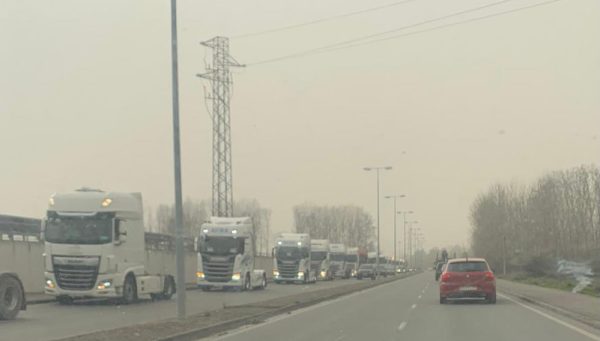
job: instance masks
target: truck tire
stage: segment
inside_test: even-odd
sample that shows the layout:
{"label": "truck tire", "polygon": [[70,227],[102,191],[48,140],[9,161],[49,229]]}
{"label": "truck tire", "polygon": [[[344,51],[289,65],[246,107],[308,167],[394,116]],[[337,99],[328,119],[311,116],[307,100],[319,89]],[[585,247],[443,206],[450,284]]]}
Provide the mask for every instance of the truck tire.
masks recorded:
{"label": "truck tire", "polygon": [[0,320],[7,320],[16,318],[17,315],[23,306],[24,294],[19,280],[12,276],[7,276],[0,279]]}
{"label": "truck tire", "polygon": [[161,298],[165,300],[170,300],[175,292],[176,292],[176,289],[174,280],[172,276],[166,276],[165,281],[164,288],[160,298]]}
{"label": "truck tire", "polygon": [[134,275],[130,274],[128,274],[125,279],[123,286],[122,301],[123,304],[129,304],[135,302],[137,299],[137,290],[136,281]]}
{"label": "truck tire", "polygon": [[261,290],[262,290],[266,289],[267,285],[267,279],[265,274],[264,273],[261,280],[261,284],[259,288]]}
{"label": "truck tire", "polygon": [[252,287],[251,278],[249,274],[246,274],[242,289],[242,291],[248,291],[252,290]]}

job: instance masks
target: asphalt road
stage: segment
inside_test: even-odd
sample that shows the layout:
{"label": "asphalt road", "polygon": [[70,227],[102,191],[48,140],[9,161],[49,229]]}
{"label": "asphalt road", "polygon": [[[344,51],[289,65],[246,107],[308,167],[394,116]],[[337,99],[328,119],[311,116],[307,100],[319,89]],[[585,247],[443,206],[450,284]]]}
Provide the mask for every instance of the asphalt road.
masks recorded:
{"label": "asphalt road", "polygon": [[[13,321],[0,321],[0,341],[28,341],[51,340],[97,331],[176,317],[176,305],[174,298],[169,301],[153,301],[146,299],[131,305],[118,305],[105,301],[78,301],[70,306],[64,306],[54,303],[31,305]],[[309,291],[347,284],[357,280],[338,280],[329,282],[319,282],[315,284],[303,285],[282,285],[270,284],[265,291],[260,290],[248,292],[223,292],[219,291],[203,292],[199,290],[187,291],[187,312],[191,314],[221,309],[225,305],[235,305],[251,303],[284,296],[296,294],[303,291]]]}
{"label": "asphalt road", "polygon": [[440,340],[463,341],[479,340],[494,341],[500,340],[585,341],[593,340],[600,341],[600,331],[587,327],[565,318],[513,299],[505,295],[499,295],[496,306],[480,303],[454,303],[440,306],[438,288],[431,271],[418,275],[367,290],[281,316],[275,317],[261,324],[245,327],[211,339],[220,341],[287,340],[329,340],[333,341],[350,340],[410,340],[417,341]]}

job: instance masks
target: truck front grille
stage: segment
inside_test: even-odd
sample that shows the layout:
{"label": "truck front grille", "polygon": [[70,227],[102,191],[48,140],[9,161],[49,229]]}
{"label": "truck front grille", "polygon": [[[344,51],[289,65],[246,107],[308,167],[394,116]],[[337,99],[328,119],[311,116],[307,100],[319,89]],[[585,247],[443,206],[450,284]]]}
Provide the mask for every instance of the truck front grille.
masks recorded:
{"label": "truck front grille", "polygon": [[299,266],[299,262],[283,262],[278,260],[277,262],[277,266],[279,273],[280,277],[285,278],[296,278],[298,273]]}
{"label": "truck front grille", "polygon": [[233,274],[233,270],[235,257],[212,257],[204,255],[202,257],[203,264],[202,262],[205,278],[209,282],[229,282]]}
{"label": "truck front grille", "polygon": [[60,288],[67,290],[89,290],[93,288],[96,282],[98,273],[98,265],[94,266],[86,265],[60,265],[54,264],[54,271],[57,284]]}

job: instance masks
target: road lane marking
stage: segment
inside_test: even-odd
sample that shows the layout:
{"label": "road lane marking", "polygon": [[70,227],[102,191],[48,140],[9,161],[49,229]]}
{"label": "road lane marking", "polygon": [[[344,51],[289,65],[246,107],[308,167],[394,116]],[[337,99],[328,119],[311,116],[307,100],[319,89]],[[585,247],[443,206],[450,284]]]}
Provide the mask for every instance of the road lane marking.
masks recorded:
{"label": "road lane marking", "polygon": [[418,299],[421,299],[422,297],[422,295],[420,295],[419,294]]}
{"label": "road lane marking", "polygon": [[404,321],[398,326],[397,330],[400,331],[401,331],[406,327],[407,323],[408,322]]}
{"label": "road lane marking", "polygon": [[539,310],[528,305],[518,301],[508,296],[501,294],[497,295],[519,305],[522,307],[534,312],[554,322],[574,331],[595,341],[600,341],[600,336],[591,333],[585,330],[571,324],[548,314]]}
{"label": "road lane marking", "polygon": [[[278,322],[313,310],[318,309],[331,304],[346,300],[358,295],[378,289],[398,284],[398,281],[391,281],[391,282],[382,284],[351,293],[334,299],[332,299],[306,307],[290,311],[290,312],[274,316],[265,320],[261,323],[252,325],[245,325],[235,329],[226,331],[225,334],[219,334],[200,339],[203,340],[213,340],[211,341],[225,340],[231,337],[244,333],[246,333],[252,330],[264,327],[270,324]],[[405,278],[410,278],[413,276],[409,276]]]}
{"label": "road lane marking", "polygon": [[417,304],[413,304],[411,307],[411,309],[415,309],[417,306]]}

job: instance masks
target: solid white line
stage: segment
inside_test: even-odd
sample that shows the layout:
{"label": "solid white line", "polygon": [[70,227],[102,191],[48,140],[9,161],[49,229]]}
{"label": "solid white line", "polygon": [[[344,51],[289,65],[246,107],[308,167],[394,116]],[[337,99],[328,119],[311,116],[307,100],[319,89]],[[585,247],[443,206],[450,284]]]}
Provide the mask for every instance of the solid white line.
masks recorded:
{"label": "solid white line", "polygon": [[406,327],[407,323],[408,322],[404,321],[398,326],[397,330],[400,331],[401,331]]}
{"label": "solid white line", "polygon": [[499,294],[497,295],[506,299],[540,315],[554,322],[572,330],[595,341],[600,341],[600,336],[593,334],[573,325],[562,320],[552,316],[537,309],[525,304],[505,295]]}
{"label": "solid white line", "polygon": [[417,304],[413,304],[411,307],[411,309],[415,309],[417,306]]}

